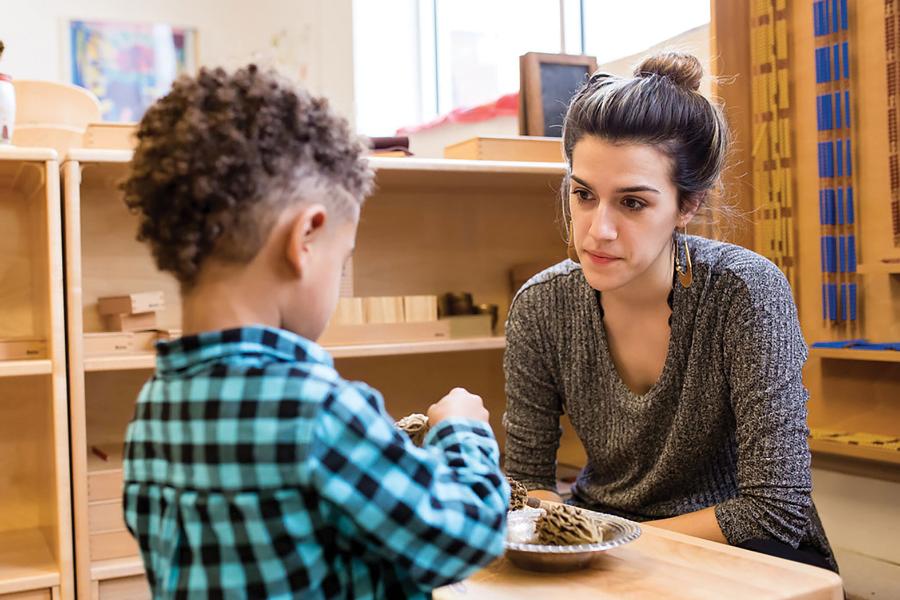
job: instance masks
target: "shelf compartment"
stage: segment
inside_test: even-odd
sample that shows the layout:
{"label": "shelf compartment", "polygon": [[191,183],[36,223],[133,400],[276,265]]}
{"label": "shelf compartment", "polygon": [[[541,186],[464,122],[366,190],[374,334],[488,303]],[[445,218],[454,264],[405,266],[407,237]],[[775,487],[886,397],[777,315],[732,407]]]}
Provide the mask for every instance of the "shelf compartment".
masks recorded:
{"label": "shelf compartment", "polygon": [[8,360],[0,361],[0,378],[7,377],[13,377],[43,375],[48,375],[52,373],[52,362],[48,359],[37,359],[35,360]]}
{"label": "shelf compartment", "polygon": [[59,571],[46,539],[39,529],[23,530],[0,532],[0,594],[39,590],[59,585],[60,581]]}
{"label": "shelf compartment", "polygon": [[[466,338],[432,341],[397,343],[326,346],[325,348],[335,359],[377,356],[391,356],[489,350],[497,350],[505,348],[505,336],[492,336],[490,337]],[[125,370],[153,370],[156,365],[156,357],[154,353],[137,353],[131,354],[96,356],[84,359],[85,371],[94,372]]]}

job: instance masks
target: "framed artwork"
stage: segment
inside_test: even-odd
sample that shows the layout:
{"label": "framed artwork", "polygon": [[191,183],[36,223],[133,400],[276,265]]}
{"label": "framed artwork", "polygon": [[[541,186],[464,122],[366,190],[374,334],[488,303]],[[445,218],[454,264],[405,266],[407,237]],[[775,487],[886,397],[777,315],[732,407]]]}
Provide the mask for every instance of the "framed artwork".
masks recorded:
{"label": "framed artwork", "polygon": [[597,69],[597,62],[595,57],[583,55],[528,53],[520,57],[519,134],[524,135],[554,137],[561,137],[563,121],[568,104],[575,92]]}
{"label": "framed artwork", "polygon": [[158,24],[127,23],[72,20],[70,24],[70,54],[72,82],[93,92],[101,101],[104,121],[138,121],[148,106],[156,99],[167,92],[178,75],[195,71],[197,65],[196,34],[194,29]]}

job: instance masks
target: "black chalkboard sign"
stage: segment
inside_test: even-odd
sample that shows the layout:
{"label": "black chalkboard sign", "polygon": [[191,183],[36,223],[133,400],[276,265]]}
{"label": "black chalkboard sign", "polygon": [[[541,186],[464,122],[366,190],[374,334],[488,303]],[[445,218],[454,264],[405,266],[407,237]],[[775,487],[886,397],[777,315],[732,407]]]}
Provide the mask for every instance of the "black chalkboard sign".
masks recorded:
{"label": "black chalkboard sign", "polygon": [[591,74],[588,65],[548,63],[542,63],[540,67],[541,97],[541,106],[543,114],[543,131],[542,135],[550,137],[560,137],[562,133],[562,124],[569,102],[574,94],[588,78]]}
{"label": "black chalkboard sign", "polygon": [[576,91],[596,69],[596,59],[590,56],[578,55],[527,53],[520,58],[520,134],[537,136],[560,137],[565,113],[569,102]]}

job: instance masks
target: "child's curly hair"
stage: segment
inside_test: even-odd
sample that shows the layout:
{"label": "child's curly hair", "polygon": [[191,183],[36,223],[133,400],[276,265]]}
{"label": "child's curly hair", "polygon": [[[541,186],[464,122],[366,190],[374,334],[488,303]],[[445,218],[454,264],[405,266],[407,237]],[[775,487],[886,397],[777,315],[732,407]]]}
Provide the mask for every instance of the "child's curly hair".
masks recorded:
{"label": "child's curly hair", "polygon": [[158,269],[173,273],[185,292],[195,285],[202,263],[209,257],[240,264],[250,261],[259,251],[284,207],[307,201],[321,202],[346,217],[356,216],[372,185],[373,174],[367,163],[365,139],[352,133],[346,120],[333,112],[324,98],[314,97],[269,70],[263,70],[252,64],[230,73],[220,68],[202,68],[195,77],[181,76],[170,92],[149,108],[140,123],[130,175],[123,185],[127,207],[139,214],[138,240],[149,242]]}

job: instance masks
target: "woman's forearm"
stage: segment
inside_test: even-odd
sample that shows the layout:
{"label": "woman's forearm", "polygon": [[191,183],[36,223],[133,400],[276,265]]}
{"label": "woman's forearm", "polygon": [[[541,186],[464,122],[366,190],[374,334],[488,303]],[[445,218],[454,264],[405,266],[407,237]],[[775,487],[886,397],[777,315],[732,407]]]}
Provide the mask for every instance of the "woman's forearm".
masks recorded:
{"label": "woman's forearm", "polygon": [[715,506],[684,514],[671,518],[649,521],[647,523],[654,526],[721,543],[728,543],[718,523],[715,513]]}

